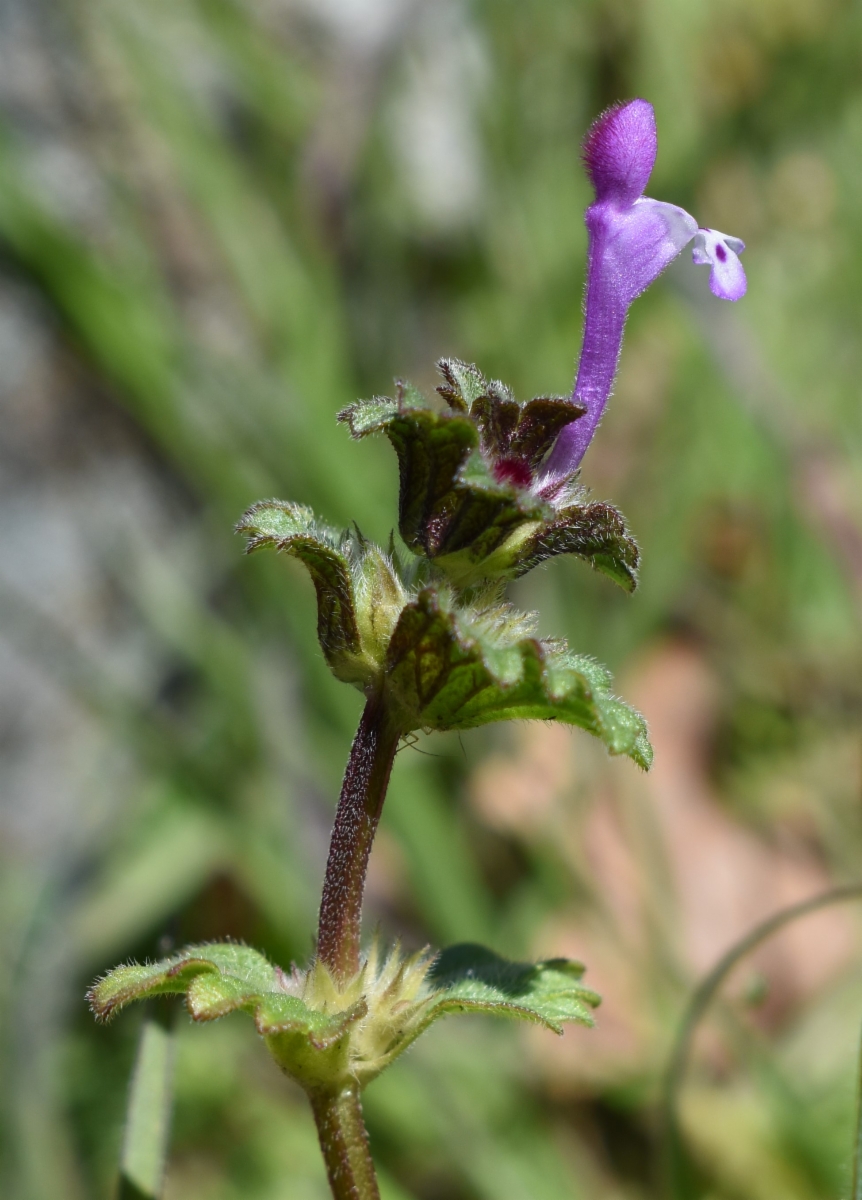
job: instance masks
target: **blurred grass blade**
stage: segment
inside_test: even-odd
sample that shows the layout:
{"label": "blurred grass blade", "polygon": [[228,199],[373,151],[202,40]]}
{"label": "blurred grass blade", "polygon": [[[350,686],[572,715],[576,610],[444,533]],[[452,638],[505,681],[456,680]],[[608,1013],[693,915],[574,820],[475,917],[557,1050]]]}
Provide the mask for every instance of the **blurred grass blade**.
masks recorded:
{"label": "blurred grass blade", "polygon": [[162,1195],[172,1107],[172,1083],[174,1052],[173,1016],[175,1004],[162,1002],[157,1005],[150,1004],[145,1014],[131,1085],[122,1150],[118,1200],[158,1200]]}

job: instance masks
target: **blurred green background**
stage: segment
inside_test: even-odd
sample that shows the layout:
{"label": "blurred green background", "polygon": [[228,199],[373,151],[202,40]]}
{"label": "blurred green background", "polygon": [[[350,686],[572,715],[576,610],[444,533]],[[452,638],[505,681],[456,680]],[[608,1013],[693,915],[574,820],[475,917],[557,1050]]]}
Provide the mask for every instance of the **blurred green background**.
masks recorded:
{"label": "blurred green background", "polygon": [[[127,0],[0,1],[0,750],[0,1193],[11,1200],[111,1195],[140,1013],[96,1029],[82,999],[90,980],[122,959],[156,954],[160,939],[244,938],[286,964],[309,956],[331,815],[362,697],[330,680],[315,640],[313,593],[298,564],[243,556],[231,526],[251,501],[275,494],[383,540],[394,522],[398,473],[386,442],[351,445],[333,415],[355,397],[389,391],[395,374],[433,388],[435,358],[459,354],[526,395],[569,390],[579,341],[588,190],[577,154],[587,124],[609,101],[642,94],[656,105],[661,150],[649,192],[746,241],[749,294],[737,307],[715,302],[686,254],[632,311],[612,408],[584,465],[584,482],[623,508],[644,549],[642,587],[629,599],[579,563],[557,560],[512,589],[551,632],[607,662],[652,723],[657,763],[649,777],[605,755],[585,734],[536,724],[424,740],[400,753],[371,871],[368,918],[413,946],[479,939],[512,956],[568,954],[588,962],[587,981],[605,995],[598,1030],[554,1035],[465,1018],[440,1026],[368,1092],[366,1110],[386,1200],[629,1200],[660,1195],[659,1081],[690,987],[741,934],[772,910],[858,875],[862,836],[862,348],[862,7],[848,0]],[[703,1200],[837,1200],[848,1197],[861,988],[858,917],[847,907],[801,921],[736,973],[700,1034],[681,1109]],[[304,1098],[275,1072],[247,1020],[194,1029],[181,1017],[168,1200],[325,1200],[325,1180]]]}

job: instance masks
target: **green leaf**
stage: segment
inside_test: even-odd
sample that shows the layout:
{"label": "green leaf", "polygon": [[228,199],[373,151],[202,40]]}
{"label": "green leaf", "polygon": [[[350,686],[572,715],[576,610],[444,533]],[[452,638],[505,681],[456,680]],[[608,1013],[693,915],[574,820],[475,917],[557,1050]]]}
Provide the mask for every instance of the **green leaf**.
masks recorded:
{"label": "green leaf", "polygon": [[446,383],[436,389],[452,408],[469,413],[480,429],[482,449],[493,459],[520,458],[534,471],[551,448],[559,433],[565,426],[584,415],[586,409],[567,396],[537,397],[522,404],[516,400],[511,390],[499,381],[488,381],[475,366],[455,359],[443,359],[436,364]]}
{"label": "green leaf", "polygon": [[337,414],[337,420],[347,424],[353,437],[358,440],[367,435],[384,430],[391,419],[398,414],[399,407],[398,402],[388,397],[375,397],[368,400],[359,401],[346,407]]}
{"label": "green leaf", "polygon": [[437,564],[456,577],[459,571],[449,572],[449,567],[457,555],[470,563],[478,579],[484,576],[487,560],[521,529],[529,528],[550,515],[551,511],[544,502],[526,491],[498,481],[493,475],[486,458],[476,450],[466,460],[460,470],[448,524],[434,525],[433,555]]}
{"label": "green leaf", "polygon": [[404,608],[390,643],[386,668],[386,686],[391,701],[401,709],[406,727],[446,730],[466,729],[494,721],[513,719],[557,720],[583,728],[602,740],[612,754],[626,754],[645,769],[652,759],[644,717],[611,694],[609,673],[589,658],[574,655],[562,645],[532,638],[529,618],[506,605],[497,604],[485,609],[455,609],[429,588]]}
{"label": "green leaf", "polygon": [[[265,546],[277,546],[283,541],[294,537],[307,535],[317,528],[313,511],[306,506],[274,499],[254,503],[246,512],[236,526],[236,532],[246,535],[249,539],[246,550],[251,553]],[[329,530],[324,537],[329,540]]]}
{"label": "green leaf", "polygon": [[399,532],[411,551],[433,558],[457,587],[475,587],[484,580],[517,578],[545,560],[565,552],[579,556],[630,592],[636,587],[639,550],[618,510],[605,503],[586,503],[574,476],[562,482],[552,502],[539,495],[536,472],[562,429],[586,411],[567,397],[537,397],[521,405],[503,383],[486,380],[476,367],[450,358],[437,364],[446,383],[437,389],[449,406],[448,412],[434,408],[410,385],[399,381],[396,400],[378,397],[353,404],[338,414],[357,438],[384,431],[397,452],[400,477]]}
{"label": "green leaf", "polygon": [[469,417],[406,406],[400,396],[386,411],[379,400],[361,401],[340,413],[339,418],[349,424],[353,436],[359,438],[378,431],[385,432],[396,452],[400,472],[399,531],[404,541],[414,552],[425,553],[432,557],[438,553],[446,532],[466,498],[458,483],[459,470],[478,444],[478,431]]}
{"label": "green leaf", "polygon": [[355,438],[383,430],[396,451],[400,472],[399,531],[410,550],[435,559],[468,550],[471,563],[483,559],[503,544],[511,534],[526,523],[549,515],[551,511],[543,501],[521,489],[496,480],[479,449],[479,426],[471,416],[406,405],[401,395],[397,402],[361,401],[342,412],[339,417],[348,423]]}
{"label": "green leaf", "polygon": [[451,1013],[479,1012],[519,1019],[542,1025],[562,1035],[564,1023],[573,1022],[589,1026],[594,1024],[590,1010],[600,1004],[600,996],[580,984],[585,969],[582,964],[564,959],[554,959],[532,964],[512,962],[479,945],[461,944],[444,950],[431,968],[427,983],[432,995],[426,1023]]}
{"label": "green leaf", "polygon": [[616,508],[604,502],[595,502],[583,505],[573,505],[565,509],[552,521],[541,526],[524,543],[520,551],[514,573],[520,576],[547,559],[562,554],[573,554],[584,559],[597,570],[607,575],[627,591],[633,592],[637,585],[640,551],[622,516]]}
{"label": "green leaf", "polygon": [[452,408],[460,411],[469,412],[476,400],[486,395],[488,391],[488,382],[476,366],[453,358],[444,358],[437,363],[438,368],[446,383],[436,389]]}
{"label": "green leaf", "polygon": [[411,550],[435,557],[444,542],[450,527],[468,498],[459,485],[459,471],[478,444],[479,437],[474,425],[465,417],[429,412],[413,412],[396,415],[387,427],[387,435],[399,460],[400,480],[399,503],[399,532]]}
{"label": "green leaf", "polygon": [[512,444],[522,411],[520,405],[508,389],[501,384],[493,384],[488,386],[488,393],[475,400],[471,408],[471,415],[479,427],[482,446],[493,457],[509,455],[512,451]]}
{"label": "green leaf", "polygon": [[[601,739],[613,754],[627,754],[645,768],[652,758],[643,717],[611,694],[608,674],[589,659],[573,655],[561,644],[536,640],[530,618],[499,602],[458,608],[447,589],[427,588],[418,595],[405,582],[394,559],[359,535],[338,537],[301,506],[271,500],[252,507],[238,527],[250,537],[250,550],[270,545],[303,559],[317,586],[319,610],[318,633],[330,666],[337,677],[362,687],[381,681],[404,729],[465,729],[494,721],[513,719],[553,719],[582,727]],[[517,522],[527,531],[517,546],[506,543],[511,562],[540,561],[555,553],[578,553],[631,589],[634,585],[638,551],[619,514],[608,505],[569,506],[555,523],[525,522],[519,499],[505,500],[479,452],[470,454],[460,475],[469,480],[470,499],[459,508],[459,526],[447,534],[450,543],[468,539],[462,584],[469,575],[472,555],[506,534],[499,524],[518,510]]]}
{"label": "green leaf", "polygon": [[[279,1066],[310,1092],[358,1084],[362,1088],[388,1066],[436,1019],[449,1013],[476,1011],[525,1019],[558,1031],[566,1020],[592,1024],[589,1010],[599,998],[580,984],[583,967],[560,959],[532,965],[509,962],[478,946],[455,946],[433,959],[425,950],[404,957],[398,945],[385,954],[375,939],[355,977],[337,984],[325,964],[316,959],[305,973],[293,968],[288,976],[253,949],[232,944],[196,945],[160,962],[147,965],[131,964],[117,969],[93,986],[88,996],[97,1019],[106,1020],[131,1001],[167,994],[185,994],[188,1011],[196,1022],[209,1022],[239,1010],[249,1013]],[[152,1187],[157,1172],[161,1109],[150,1100],[142,1108],[135,1187]],[[149,1075],[158,1083],[165,1078],[165,1060],[158,1044]]]}
{"label": "green leaf", "polygon": [[367,681],[369,670],[363,659],[350,540],[315,518],[311,508],[277,499],[255,503],[244,515],[235,530],[248,537],[247,553],[252,553],[267,547],[272,547],[301,561],[308,570],[316,591],[318,608],[317,634],[327,662],[335,675],[343,681],[362,684]]}
{"label": "green leaf", "polygon": [[383,958],[373,946],[367,969],[351,983],[351,988],[361,986],[368,1003],[368,1015],[352,1036],[355,1044],[349,1073],[363,1087],[407,1050],[438,1018],[451,1014],[477,1012],[525,1020],[561,1033],[565,1022],[593,1025],[590,1009],[599,1004],[599,997],[581,984],[583,965],[560,958],[532,965],[507,961],[481,945],[456,945],[429,959],[424,952],[402,959],[398,946]]}
{"label": "green leaf", "polygon": [[551,396],[547,397],[537,397],[526,402],[522,407],[516,432],[512,440],[511,452],[523,457],[535,468],[551,448],[561,430],[587,412],[584,407],[575,403],[569,397]]}
{"label": "green leaf", "polygon": [[[258,996],[279,990],[279,972],[261,953],[242,945],[229,943],[189,947],[177,954],[154,964],[130,964],[116,968],[92,987],[88,993],[91,1008],[98,1020],[107,1021],[130,1002],[158,995],[186,994],[195,978],[208,973],[226,981],[225,986],[228,995],[234,980],[243,983],[246,997]],[[212,1019],[204,1008],[196,1019]]]}
{"label": "green leaf", "polygon": [[131,964],[116,969],[94,985],[87,995],[96,1018],[105,1022],[132,1001],[168,994],[185,994],[188,1011],[195,1021],[208,1022],[241,1010],[249,1014],[280,1066],[308,1088],[343,1077],[346,1069],[350,1028],[367,1015],[368,1005],[361,994],[343,1007],[312,1008],[300,997],[301,978],[288,976],[255,950],[236,944],[213,944],[191,947],[158,963],[146,965]]}
{"label": "green leaf", "polygon": [[[522,488],[497,480],[491,469],[496,453],[510,454],[510,444],[524,411],[503,383],[488,383],[474,366],[447,359],[440,366],[448,385],[439,389],[451,411],[435,410],[412,385],[399,381],[396,401],[376,398],[351,405],[339,414],[357,439],[376,432],[385,432],[398,456],[400,478],[399,532],[410,549],[433,558],[449,556],[468,549],[471,562],[481,560],[498,548],[518,527],[551,513],[546,503]],[[532,437],[535,443],[538,435],[533,420]]]}
{"label": "green leaf", "polygon": [[364,1014],[361,1003],[346,1011],[333,1014],[310,1009],[297,995],[288,992],[289,980],[258,951],[231,943],[188,947],[179,954],[158,963],[145,966],[134,964],[117,968],[92,988],[88,996],[93,1011],[99,1020],[108,1020],[130,1002],[159,995],[184,994],[190,1015],[198,1022],[214,1020],[239,1010],[247,1011],[253,1016],[259,1032],[266,1035],[291,1031],[305,1032],[318,1045],[324,1047],[342,1035],[347,1026]]}

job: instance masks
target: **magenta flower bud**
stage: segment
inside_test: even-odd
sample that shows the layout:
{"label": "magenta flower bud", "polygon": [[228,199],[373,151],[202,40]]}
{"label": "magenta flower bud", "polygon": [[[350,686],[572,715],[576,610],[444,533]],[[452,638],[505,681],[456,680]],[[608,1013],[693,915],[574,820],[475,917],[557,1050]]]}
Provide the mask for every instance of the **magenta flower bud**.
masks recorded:
{"label": "magenta flower bud", "polygon": [[597,198],[584,215],[589,238],[583,345],[573,394],[574,401],[586,408],[585,416],[563,428],[543,468],[540,490],[548,495],[578,467],[602,417],[615,378],[627,312],[632,302],[652,283],[689,242],[695,239],[693,262],[710,264],[710,288],[718,298],[739,300],[746,291],[745,272],[738,258],[745,245],[738,239],[707,229],[699,229],[696,220],[682,208],[642,196],[658,154],[654,110],[646,100],[637,99],[607,110],[595,121],[584,142],[583,159]]}

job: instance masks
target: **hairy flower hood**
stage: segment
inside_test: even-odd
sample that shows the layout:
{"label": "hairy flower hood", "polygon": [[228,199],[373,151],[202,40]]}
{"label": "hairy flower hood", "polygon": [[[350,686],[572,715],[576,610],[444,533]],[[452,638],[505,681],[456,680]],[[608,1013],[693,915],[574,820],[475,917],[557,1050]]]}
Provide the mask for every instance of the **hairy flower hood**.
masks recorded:
{"label": "hairy flower hood", "polygon": [[657,156],[657,139],[654,109],[646,100],[638,99],[606,110],[592,126],[584,142],[583,159],[597,198],[584,214],[589,239],[584,336],[573,399],[586,408],[585,416],[563,429],[542,471],[548,482],[568,476],[578,467],[601,419],[615,377],[628,307],[693,239],[693,262],[711,265],[710,288],[719,299],[738,300],[746,293],[746,276],[738,257],[745,244],[712,229],[700,229],[695,219],[681,207],[643,196]]}

